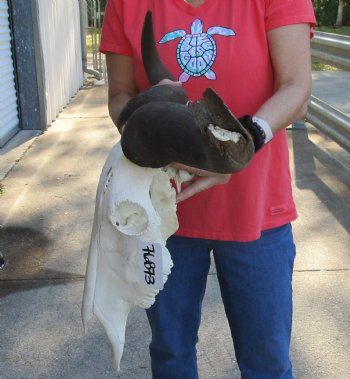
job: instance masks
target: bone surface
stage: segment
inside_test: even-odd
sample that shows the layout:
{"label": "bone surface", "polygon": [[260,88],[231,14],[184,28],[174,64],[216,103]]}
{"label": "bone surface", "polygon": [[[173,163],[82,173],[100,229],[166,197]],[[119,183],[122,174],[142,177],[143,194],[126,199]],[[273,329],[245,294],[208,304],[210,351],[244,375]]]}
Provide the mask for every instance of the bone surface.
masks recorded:
{"label": "bone surface", "polygon": [[235,143],[237,143],[239,140],[241,136],[241,134],[236,132],[230,131],[223,129],[218,126],[215,126],[211,124],[209,125],[209,129],[216,138],[221,141],[231,141]]}

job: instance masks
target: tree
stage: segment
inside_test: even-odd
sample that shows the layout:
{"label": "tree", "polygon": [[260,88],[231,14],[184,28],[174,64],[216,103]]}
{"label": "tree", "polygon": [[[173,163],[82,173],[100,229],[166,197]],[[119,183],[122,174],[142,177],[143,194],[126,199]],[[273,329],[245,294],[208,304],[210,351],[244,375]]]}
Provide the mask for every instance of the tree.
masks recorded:
{"label": "tree", "polygon": [[104,12],[106,4],[106,0],[100,0],[101,13],[102,12]]}
{"label": "tree", "polygon": [[334,26],[338,24],[334,22],[338,19],[338,14],[340,11],[339,19],[341,19],[341,26],[349,25],[350,19],[350,0],[312,0],[316,16],[318,26]]}
{"label": "tree", "polygon": [[345,0],[340,0],[338,1],[338,5],[337,16],[336,21],[334,26],[336,27],[340,27],[343,26],[344,10],[345,4]]}

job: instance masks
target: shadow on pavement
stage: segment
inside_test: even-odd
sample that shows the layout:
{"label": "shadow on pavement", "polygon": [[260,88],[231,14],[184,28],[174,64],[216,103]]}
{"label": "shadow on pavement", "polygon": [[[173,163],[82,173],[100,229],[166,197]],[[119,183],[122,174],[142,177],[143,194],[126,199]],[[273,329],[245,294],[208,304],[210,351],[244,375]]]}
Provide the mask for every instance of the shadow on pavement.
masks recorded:
{"label": "shadow on pavement", "polygon": [[308,128],[291,131],[292,146],[294,157],[294,164],[295,184],[298,189],[313,191],[320,201],[343,227],[346,231],[350,232],[350,219],[349,215],[350,207],[350,178],[348,170],[345,170],[342,164],[309,138]]}
{"label": "shadow on pavement", "polygon": [[0,250],[5,262],[2,270],[0,270],[0,298],[10,295],[14,293],[58,284],[63,284],[74,279],[81,279],[81,276],[55,270],[45,269],[45,263],[48,259],[50,255],[50,245],[52,241],[40,231],[31,228],[18,226],[0,227]]}

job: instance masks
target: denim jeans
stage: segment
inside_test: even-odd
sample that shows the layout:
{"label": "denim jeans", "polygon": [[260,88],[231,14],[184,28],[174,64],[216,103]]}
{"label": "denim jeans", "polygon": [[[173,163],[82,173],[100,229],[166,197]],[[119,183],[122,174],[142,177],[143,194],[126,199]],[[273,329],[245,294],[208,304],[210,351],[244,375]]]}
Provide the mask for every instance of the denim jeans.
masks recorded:
{"label": "denim jeans", "polygon": [[169,239],[167,245],[175,265],[162,291],[157,295],[155,303],[147,312],[152,332],[152,340],[150,346],[153,379],[198,379],[196,351],[201,314],[201,309],[210,263],[210,253],[212,249],[223,302],[230,327],[237,361],[243,379],[292,379],[292,370],[289,354],[292,318],[292,274],[295,255],[295,248],[292,235],[291,224],[264,231],[260,239],[250,242],[237,242],[215,241],[174,236]]}

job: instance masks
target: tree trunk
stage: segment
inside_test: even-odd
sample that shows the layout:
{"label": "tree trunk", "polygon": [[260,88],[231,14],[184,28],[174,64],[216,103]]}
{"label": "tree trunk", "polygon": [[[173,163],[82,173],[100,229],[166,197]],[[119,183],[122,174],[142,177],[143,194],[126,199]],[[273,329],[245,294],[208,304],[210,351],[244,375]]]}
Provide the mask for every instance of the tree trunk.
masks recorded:
{"label": "tree trunk", "polygon": [[339,0],[338,6],[337,17],[336,22],[334,26],[336,27],[340,27],[343,26],[343,11],[345,4],[345,0]]}

